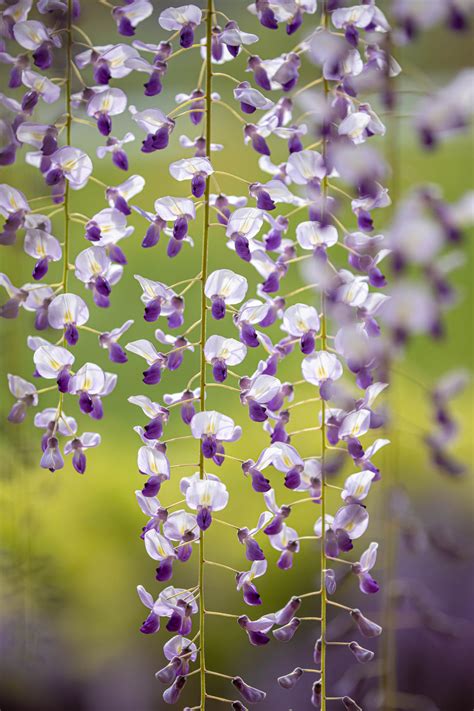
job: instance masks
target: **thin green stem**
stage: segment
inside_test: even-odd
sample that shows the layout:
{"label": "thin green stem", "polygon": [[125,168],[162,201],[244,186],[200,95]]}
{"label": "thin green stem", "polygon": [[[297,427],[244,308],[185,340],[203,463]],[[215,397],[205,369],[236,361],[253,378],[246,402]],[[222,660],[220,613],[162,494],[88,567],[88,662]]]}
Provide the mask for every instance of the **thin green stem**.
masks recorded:
{"label": "thin green stem", "polygon": [[237,84],[240,84],[240,81],[234,77],[226,73],[220,72],[216,72],[212,75],[215,77],[221,77],[226,78]]}
{"label": "thin green stem", "polygon": [[213,521],[214,523],[218,523],[220,524],[238,531],[241,529],[237,526],[221,519],[217,518],[213,516]]}
{"label": "thin green stem", "polygon": [[182,48],[173,53],[168,57],[167,61],[168,61],[175,58],[180,55],[187,52],[192,49],[201,48],[200,44],[196,43],[186,48]]}
{"label": "thin green stem", "polygon": [[317,288],[320,285],[316,283],[313,283],[306,285],[290,292],[286,294],[281,297],[285,300],[286,300],[303,292],[308,290]]}
{"label": "thin green stem", "polygon": [[230,113],[234,115],[235,118],[239,120],[239,122],[245,125],[246,123],[244,119],[231,107],[225,102],[220,100],[217,100],[212,103],[214,103],[220,105],[226,108]]}
{"label": "thin green stem", "polygon": [[219,175],[230,177],[243,183],[247,185],[251,185],[250,181],[248,181],[239,176],[232,173],[227,172],[223,171],[215,171],[216,174]]}
{"label": "thin green stem", "polygon": [[80,326],[78,326],[79,329],[85,331],[95,334],[100,336],[102,332],[94,328],[84,325]]}
{"label": "thin green stem", "polygon": [[[326,447],[326,402],[322,398],[321,405],[321,509],[322,531],[320,553],[320,580],[321,598],[320,605],[321,627],[321,676],[320,680],[321,686],[321,711],[326,711],[326,654],[327,650],[326,643],[327,611],[327,593],[325,581],[325,573],[327,566],[327,561],[325,547],[324,524],[326,517],[326,478],[325,469]],[[325,295],[323,290],[321,296],[321,347],[323,351],[327,349],[327,326],[325,310]],[[328,188],[328,179],[326,175],[321,182],[322,204],[322,213],[324,214],[327,200]],[[322,23],[327,32],[329,24],[328,5],[327,0],[324,0],[322,11]],[[323,82],[325,101],[328,102],[329,88],[328,80],[324,78]],[[322,154],[325,161],[327,150],[327,141],[325,137],[322,144]]]}
{"label": "thin green stem", "polygon": [[234,619],[238,619],[239,615],[220,612],[218,611],[213,611],[205,610],[206,615],[222,617]]}
{"label": "thin green stem", "polygon": [[221,388],[235,392],[239,393],[241,392],[239,388],[237,388],[221,383],[209,383],[208,382],[207,387],[216,387]]}
{"label": "thin green stem", "polygon": [[[71,133],[72,121],[71,104],[72,80],[72,0],[68,0],[67,14],[66,41],[66,77],[65,88],[66,118],[66,145],[71,146]],[[69,208],[69,182],[67,179],[65,184],[64,205],[64,257],[62,284],[64,291],[67,291],[68,277],[69,270],[68,266],[69,262],[70,219]]]}
{"label": "thin green stem", "polygon": [[57,386],[55,385],[53,386],[51,386],[36,390],[36,394],[40,394],[51,391],[56,390],[57,390]]}
{"label": "thin green stem", "polygon": [[89,180],[93,182],[106,189],[108,188],[107,184],[102,181],[91,175],[90,177],[89,175]]}
{"label": "thin green stem", "polygon": [[173,116],[173,120],[193,113],[200,113],[204,114],[206,113],[206,109],[198,109],[194,108],[194,109],[185,110]]}
{"label": "thin green stem", "polygon": [[207,61],[205,59],[202,63],[198,78],[197,85],[196,85],[198,90],[200,90],[204,77],[205,74]]}
{"label": "thin green stem", "polygon": [[[182,335],[185,336],[189,335],[201,322],[201,318],[200,318],[189,327],[188,328]],[[198,280],[201,281],[202,277]]]}
{"label": "thin green stem", "polygon": [[[226,679],[232,680],[233,678],[232,676],[219,672],[214,671],[205,669],[206,673],[211,675]],[[219,697],[215,697],[213,698],[217,698]]]}
{"label": "thin green stem", "polygon": [[81,35],[87,42],[89,47],[93,49],[93,43],[90,37],[78,26],[72,24],[72,17],[70,8],[71,4],[71,0],[68,0],[68,22],[66,31],[69,37],[71,37],[71,30],[73,29]]}
{"label": "thin green stem", "polygon": [[350,612],[354,609],[353,608],[338,602],[331,600],[327,600],[327,604]]}
{"label": "thin green stem", "polygon": [[[68,0],[67,6],[66,45],[65,99],[66,109],[66,122],[65,124],[67,145],[71,145],[71,129],[72,123],[71,102],[72,80],[72,19],[73,15],[72,8],[72,0]],[[64,235],[63,268],[61,284],[61,290],[67,291],[69,267],[69,253],[70,225],[71,221],[69,213],[69,181],[66,179],[65,188],[63,209],[64,221]],[[52,435],[55,436],[63,411],[63,402],[64,396],[62,392],[59,395]],[[65,333],[61,339],[61,343],[65,344]]]}
{"label": "thin green stem", "polygon": [[322,427],[319,426],[315,427],[306,428],[288,433],[290,435],[288,436],[293,436],[301,434],[308,432],[321,431]]}
{"label": "thin green stem", "polygon": [[323,82],[323,78],[321,77],[319,78],[314,80],[305,85],[299,89],[294,93],[292,98],[294,99],[295,98],[307,90],[322,83]]}
{"label": "thin green stem", "polygon": [[[172,117],[175,112],[180,110],[186,106],[195,102],[196,102],[196,98],[194,97],[195,98],[188,99],[184,101],[179,104],[173,109],[168,113],[168,117]],[[202,96],[204,97],[200,97],[200,99],[204,99],[206,97]]]}
{"label": "thin green stem", "polygon": [[214,561],[207,560],[203,560],[203,563],[209,565],[222,568],[234,573],[234,574],[239,573],[239,571],[227,565]]}
{"label": "thin green stem", "polygon": [[[399,543],[398,539],[399,533],[391,511],[391,499],[399,484],[398,470],[399,464],[399,430],[395,427],[391,433],[391,455],[386,467],[386,480],[385,493],[383,501],[384,517],[384,586],[386,593],[382,610],[382,624],[384,631],[382,640],[381,669],[381,687],[383,703],[386,708],[395,708],[397,699],[397,641],[396,637],[397,615],[397,608],[393,597],[389,593],[396,569]],[[389,138],[388,145],[388,159],[391,169],[390,192],[393,204],[397,204],[400,195],[402,182],[402,164],[400,159],[401,139],[399,121],[393,106],[388,124]],[[397,410],[397,388],[392,388],[390,394],[392,410]],[[392,48],[392,39],[389,33],[387,40],[386,50],[390,56]],[[393,81],[387,72],[386,80],[388,90],[391,91]]]}
{"label": "thin green stem", "polygon": [[311,398],[303,400],[302,400],[291,405],[286,408],[288,410],[292,410],[297,407],[303,406],[309,403],[318,402],[322,399],[319,397],[314,397],[316,398]]}
{"label": "thin green stem", "polygon": [[[205,411],[206,377],[206,361],[204,349],[206,338],[207,315],[205,287],[208,271],[208,253],[210,214],[210,180],[209,175],[206,180],[206,185],[204,197],[204,211],[201,268],[201,289],[200,370],[200,410]],[[205,627],[205,604],[204,600],[205,584],[205,540],[204,531],[200,530],[199,559],[199,578],[198,585],[200,597],[199,618],[200,644],[201,648],[200,661],[200,711],[205,711],[206,703],[206,666]],[[212,134],[212,55],[211,51],[212,31],[214,16],[214,5],[213,0],[207,0],[206,35],[206,86],[205,91],[206,99],[205,122],[206,152],[210,155],[210,150]],[[200,448],[199,459],[199,474],[201,480],[205,477],[205,466],[202,448]]]}

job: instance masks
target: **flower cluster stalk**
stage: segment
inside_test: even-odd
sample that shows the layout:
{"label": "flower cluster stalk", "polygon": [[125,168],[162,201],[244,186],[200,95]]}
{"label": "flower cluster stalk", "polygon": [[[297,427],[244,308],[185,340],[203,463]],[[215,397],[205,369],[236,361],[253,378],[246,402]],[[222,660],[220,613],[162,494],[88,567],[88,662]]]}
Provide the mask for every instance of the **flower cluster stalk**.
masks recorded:
{"label": "flower cluster stalk", "polygon": [[[208,275],[208,257],[210,222],[211,218],[210,200],[211,178],[207,175],[204,199],[204,211],[201,268],[201,304],[200,357],[200,410],[205,411],[206,385],[206,361],[204,348],[206,340],[207,310],[205,287]],[[201,711],[205,711],[206,697],[206,672],[205,597],[205,548],[204,544],[205,532],[201,529],[199,548],[199,584],[200,608],[199,637],[201,649],[200,656],[200,696]],[[207,0],[206,31],[206,53],[205,66],[206,80],[205,84],[206,102],[205,124],[206,138],[206,145],[210,147],[212,140],[212,59],[211,50],[212,28],[214,20],[213,0]],[[199,474],[201,481],[205,476],[205,463],[202,448],[200,448],[199,457]]]}
{"label": "flower cluster stalk", "polygon": [[[326,711],[327,687],[326,659],[327,647],[327,592],[325,579],[327,563],[325,540],[322,535],[320,551],[320,579],[321,601],[320,609],[321,623],[321,711]],[[326,433],[326,401],[322,398],[321,404],[321,518],[324,526],[326,513],[327,480],[325,471],[327,438]],[[322,291],[321,296],[321,347],[323,351],[327,351],[327,321],[325,303],[325,295]],[[328,179],[326,174],[321,183],[322,199],[322,211],[323,217],[327,209]],[[321,20],[323,28],[328,29],[329,19],[327,8],[327,0],[324,0]],[[323,84],[325,101],[328,102],[329,86],[327,79],[323,77]],[[327,151],[326,138],[322,139],[322,156],[326,159]]]}

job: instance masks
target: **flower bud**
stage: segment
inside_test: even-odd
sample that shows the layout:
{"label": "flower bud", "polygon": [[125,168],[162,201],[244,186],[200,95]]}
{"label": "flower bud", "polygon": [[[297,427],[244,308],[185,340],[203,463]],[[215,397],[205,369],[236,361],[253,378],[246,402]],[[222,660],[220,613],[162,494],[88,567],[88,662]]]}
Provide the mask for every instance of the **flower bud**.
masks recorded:
{"label": "flower bud", "polygon": [[321,660],[322,640],[323,639],[319,638],[314,645],[313,656],[314,663],[319,667]]}
{"label": "flower bud", "polygon": [[179,657],[175,657],[170,663],[157,672],[155,674],[155,678],[161,682],[165,684],[169,684],[173,682],[176,678],[177,672],[181,666],[181,661]]}
{"label": "flower bud", "polygon": [[179,676],[173,683],[163,694],[163,700],[168,704],[175,704],[178,700],[182,690],[186,682],[186,676]]}
{"label": "flower bud", "polygon": [[295,633],[301,622],[299,618],[294,617],[288,624],[273,631],[274,637],[279,641],[285,642],[290,641],[293,637]]}
{"label": "flower bud", "polygon": [[287,689],[292,689],[297,683],[303,674],[303,670],[299,667],[296,667],[292,672],[286,675],[277,678],[278,683],[282,688]]}
{"label": "flower bud", "polygon": [[354,641],[349,644],[349,648],[359,663],[366,663],[371,661],[375,657],[374,652],[366,649],[360,646],[357,642]]}
{"label": "flower bud", "polygon": [[322,693],[321,681],[313,682],[311,698],[311,703],[313,707],[319,710],[321,709]]}
{"label": "flower bud", "polygon": [[285,625],[290,622],[301,605],[301,598],[293,596],[285,606],[275,614],[276,624],[281,625]]}
{"label": "flower bud", "polygon": [[237,676],[232,679],[232,683],[242,696],[245,699],[251,703],[258,703],[262,701],[266,698],[266,693],[260,690],[245,683],[241,677]]}
{"label": "flower bud", "polygon": [[382,627],[377,624],[364,616],[359,609],[353,609],[350,613],[352,618],[358,627],[362,635],[370,638],[380,636],[382,632]]}
{"label": "flower bud", "polygon": [[336,591],[336,578],[334,570],[328,568],[325,572],[325,585],[327,593],[330,595],[334,594]]}

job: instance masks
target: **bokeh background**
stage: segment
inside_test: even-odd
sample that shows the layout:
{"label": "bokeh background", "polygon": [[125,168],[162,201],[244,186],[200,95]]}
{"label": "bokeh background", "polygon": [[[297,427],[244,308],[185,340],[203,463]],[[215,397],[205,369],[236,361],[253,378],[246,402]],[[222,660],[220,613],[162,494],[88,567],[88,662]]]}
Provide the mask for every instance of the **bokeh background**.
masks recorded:
{"label": "bokeh background", "polygon": [[[96,428],[81,414],[78,427],[100,431],[103,445],[89,453],[87,474],[79,477],[68,463],[55,475],[39,468],[39,432],[32,426],[32,414],[20,429],[5,421],[12,402],[5,383],[7,371],[31,378],[33,361],[24,341],[33,328],[31,315],[23,312],[17,321],[1,322],[0,579],[0,708],[4,711],[110,711],[150,711],[163,708],[162,689],[152,674],[162,666],[162,635],[142,636],[138,630],[145,613],[134,591],[138,582],[156,593],[153,562],[147,556],[139,536],[143,520],[132,493],[144,483],[136,469],[137,436],[131,426],[142,422],[140,411],[126,402],[129,395],[149,392],[141,382],[141,362],[132,355],[126,366],[111,366],[93,335],[83,333],[77,348],[76,361],[91,360],[120,374],[117,389],[105,400],[105,418]],[[376,600],[363,597],[353,579],[341,580],[338,599],[370,611],[375,619],[382,619],[390,599],[403,600],[403,589],[419,591],[425,618],[405,603],[391,610],[398,630],[377,640],[378,661],[361,668],[342,647],[330,651],[330,687],[335,695],[355,689],[367,709],[381,708],[376,693],[381,678],[400,689],[395,708],[458,711],[472,709],[472,574],[472,386],[455,401],[455,412],[463,427],[454,452],[466,466],[465,476],[451,480],[433,468],[421,440],[431,425],[427,390],[442,373],[457,366],[472,369],[472,239],[465,237],[466,264],[453,275],[460,302],[447,316],[445,337],[438,342],[418,337],[397,367],[389,402],[399,415],[393,444],[380,459],[384,480],[372,493],[370,539],[381,542],[377,573],[384,585]],[[210,619],[208,666],[230,674],[239,673],[251,683],[269,691],[264,709],[308,709],[309,677],[287,696],[276,686],[276,677],[299,664],[309,666],[317,629],[303,625],[291,643],[249,648],[245,634],[230,620]],[[136,319],[128,340],[152,336],[155,327],[144,323],[135,273],[172,284],[197,272],[200,241],[199,219],[191,230],[198,246],[193,250],[187,244],[175,260],[167,260],[164,243],[147,252],[139,246],[146,227],[143,220],[133,214],[134,235],[123,244],[130,265],[113,291],[111,310],[93,309],[90,325],[105,331],[130,318]],[[463,132],[430,154],[420,148],[409,119],[418,96],[405,94],[399,106],[399,183],[403,191],[420,182],[440,182],[447,200],[456,200],[473,184],[473,136]],[[472,31],[457,35],[437,27],[395,53],[405,72],[398,86],[421,89],[442,85],[472,61]],[[276,551],[268,551],[272,574],[258,581],[265,611],[277,610],[292,595],[318,587],[318,543],[305,540],[291,572],[276,569]],[[186,194],[187,186],[171,181],[166,164],[183,156],[176,136],[195,131],[183,116],[168,151],[145,156],[139,152],[140,139],[130,148],[130,172],[144,175],[147,189],[135,199],[142,208],[151,210],[156,196]],[[242,144],[239,124],[223,109],[215,108],[215,141],[225,143],[225,152],[216,156],[218,167],[257,180],[256,154]],[[237,462],[227,461],[220,471],[232,495],[225,519],[240,525],[253,525],[262,509],[261,498],[253,493]],[[407,493],[416,519],[432,543],[416,551],[410,540],[398,540],[396,524],[387,511],[386,492],[395,479]],[[211,389],[208,404],[245,424],[245,437],[227,450],[243,457],[256,457],[265,444],[259,424],[246,422],[234,392]],[[208,607],[239,614],[245,610],[230,572],[208,569]],[[189,90],[199,70],[197,59],[184,56],[171,63],[164,90],[155,105],[172,109],[176,93]],[[95,2],[83,2],[81,26],[97,44],[118,41],[107,9]],[[231,530],[214,526],[207,537],[210,558],[244,569],[245,557]],[[0,180],[23,190],[28,197],[45,194],[36,170],[22,164],[22,155],[17,165],[3,170]],[[12,248],[1,248],[1,267],[17,286],[30,280],[32,261],[22,252],[21,242]],[[179,391],[198,367],[196,357],[187,355],[183,367],[153,388],[152,398],[159,401],[163,393]],[[102,190],[92,183],[72,198],[73,209],[90,216],[104,206]],[[260,56],[271,57],[296,43],[281,31],[261,31]],[[219,8],[236,18],[244,29],[260,33],[255,19],[245,11],[245,2],[220,1]],[[232,266],[233,258],[219,232],[213,231],[209,267]],[[75,123],[72,142],[94,154],[99,141],[95,131]],[[120,83],[138,109],[156,103],[143,97],[139,74]],[[310,534],[318,511],[303,505],[291,521],[301,535]],[[170,444],[169,453],[173,463],[197,461],[195,442]],[[139,39],[156,42],[164,36],[155,19],[166,4],[159,0],[154,17],[139,27]],[[117,184],[125,178],[109,161],[94,159],[96,176],[107,184]],[[316,424],[317,414],[310,406],[295,409],[291,430]],[[178,571],[173,582],[188,586],[197,578],[193,563]],[[317,452],[318,440],[304,434],[297,442],[303,457]],[[333,617],[330,634],[353,637],[344,617]],[[87,247],[80,225],[73,225],[72,255]],[[282,378],[300,379],[298,359],[288,358]],[[188,291],[186,323],[191,324],[197,312],[197,299]],[[114,119],[114,135],[122,136],[131,123],[128,115]],[[295,268],[284,283],[287,292],[299,286],[301,277]],[[219,179],[223,190],[234,195],[241,187],[229,178]],[[181,699],[193,705],[197,690],[195,677]],[[175,483],[162,496],[165,504],[180,499]],[[167,430],[168,438],[183,433],[176,417]],[[430,609],[443,623],[441,633],[428,621]],[[395,555],[392,585],[386,580],[390,555]],[[42,396],[41,407],[55,405],[55,394]],[[379,230],[390,217],[389,209],[377,215]],[[225,686],[213,679],[213,693],[227,695]],[[61,216],[54,218],[54,233],[61,239]],[[251,354],[244,372],[252,372],[256,356]],[[72,280],[76,291],[89,300],[81,284]],[[305,67],[305,78],[309,82],[317,70]],[[283,489],[277,483],[279,501],[284,502]],[[379,661],[388,653],[390,669]],[[51,266],[52,282],[61,267]],[[257,282],[249,267],[247,276],[253,285]],[[389,140],[375,140],[382,151]],[[78,415],[71,403],[66,414]],[[311,395],[301,386],[297,396]],[[244,58],[235,63],[243,72]],[[230,95],[226,83],[219,90]]]}

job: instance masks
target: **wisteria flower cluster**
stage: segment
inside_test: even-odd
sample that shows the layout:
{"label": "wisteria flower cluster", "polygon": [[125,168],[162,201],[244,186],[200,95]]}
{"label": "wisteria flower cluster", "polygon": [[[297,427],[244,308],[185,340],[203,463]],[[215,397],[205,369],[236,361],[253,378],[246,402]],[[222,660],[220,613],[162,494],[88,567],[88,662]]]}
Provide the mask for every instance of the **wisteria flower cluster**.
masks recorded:
{"label": "wisteria flower cluster", "polygon": [[[119,41],[98,46],[82,31],[78,1],[17,1],[2,12],[0,61],[10,66],[9,95],[0,98],[9,115],[0,162],[9,166],[23,150],[25,162],[40,172],[47,195],[30,199],[14,185],[0,185],[1,245],[13,245],[20,235],[26,254],[34,259],[31,282],[15,287],[4,273],[0,278],[7,295],[0,316],[15,319],[22,308],[33,313],[36,331],[57,330],[58,341],[31,334],[27,344],[33,354],[33,379],[10,374],[11,423],[21,423],[43,393],[58,391],[57,405],[35,412],[34,423],[41,431],[41,466],[54,472],[64,466],[63,455],[71,455],[76,472],[86,472],[86,450],[100,444],[100,434],[81,430],[75,418],[66,414],[76,397],[80,413],[99,421],[103,416],[103,400],[116,386],[117,376],[92,362],[76,363],[74,348],[80,338],[92,333],[115,365],[141,362],[144,393],[128,398],[139,409],[137,469],[145,479],[135,498],[145,518],[141,534],[145,550],[156,566],[154,587],[138,585],[138,596],[147,613],[140,632],[153,635],[163,624],[170,635],[163,647],[163,666],[156,673],[166,704],[176,704],[193,674],[200,679],[194,707],[203,711],[213,699],[241,711],[265,700],[267,693],[239,675],[208,669],[208,617],[239,626],[253,646],[290,642],[303,623],[312,629],[312,667],[297,666],[275,680],[287,696],[303,677],[309,679],[306,706],[325,711],[330,700],[351,711],[362,708],[346,692],[333,696],[327,680],[328,656],[334,646],[345,646],[359,664],[371,662],[375,653],[358,642],[380,636],[383,627],[361,611],[335,599],[342,573],[349,573],[363,595],[377,594],[377,544],[369,535],[371,491],[382,478],[379,450],[390,443],[385,435],[386,411],[380,404],[390,378],[390,354],[417,333],[440,334],[443,308],[453,300],[446,276],[457,260],[440,253],[469,221],[465,201],[449,206],[434,188],[417,189],[398,204],[388,231],[382,235],[377,224],[390,204],[389,165],[378,150],[387,128],[366,95],[381,95],[386,105],[401,68],[392,55],[392,26],[375,1],[349,7],[335,0],[257,0],[249,5],[249,23],[299,41],[278,55],[263,58],[256,53],[260,38],[224,14],[215,0],[158,10],[147,0],[110,5]],[[305,545],[317,545],[318,590],[297,591],[277,609],[248,615],[207,608],[206,581],[209,566],[230,573],[246,607],[264,609],[257,579],[296,567],[299,550]],[[91,308],[109,308],[128,260],[120,243],[134,233],[128,219],[133,212],[142,222],[142,246],[161,256],[135,277],[145,322],[154,330],[148,339],[127,340],[132,318],[103,333],[89,324]],[[176,186],[169,196],[157,191],[152,205],[135,204],[146,183],[140,175],[130,174],[127,147],[136,134],[115,135],[115,117],[128,115],[140,134],[143,160],[164,162],[167,148],[182,149],[182,157],[165,165]],[[471,102],[458,103],[459,85],[455,83],[431,99],[432,112],[421,107],[417,130],[427,147],[467,123]],[[446,404],[462,385],[462,375],[442,379],[431,398],[439,428],[427,438],[435,463],[453,475],[459,472],[445,449],[456,429]],[[228,146],[214,142],[216,114],[224,110],[235,123],[229,142],[239,142],[259,166],[244,176],[222,170]],[[92,158],[74,143],[74,122],[87,125],[101,140],[96,157],[109,159],[126,179],[107,186],[94,176]],[[171,109],[160,95],[170,78],[175,56],[198,58],[198,70]],[[221,525],[232,528],[243,565],[238,569],[208,556],[207,541]],[[224,519],[238,470],[240,489],[260,502],[258,520]],[[102,190],[105,206],[92,216],[73,211],[73,193],[92,182]],[[166,283],[166,258],[178,259],[182,249],[194,250],[198,271],[174,284]],[[197,372],[176,391],[157,397],[155,388],[186,361],[198,361]],[[137,72],[145,80],[141,105],[131,105],[119,81]],[[360,641],[331,638],[331,615],[344,614]],[[254,427],[259,427],[259,450],[246,458],[235,444]],[[196,464],[181,461],[173,444],[182,440],[196,441]],[[224,391],[236,400],[227,413],[213,409],[211,393]],[[143,21],[154,23],[160,39],[155,45],[137,39]],[[184,563],[197,569],[197,584],[184,588],[178,580]],[[424,285],[409,285],[403,277],[414,265],[424,273]],[[213,261],[212,239],[228,247],[226,263]],[[84,249],[72,250],[72,225],[81,225]],[[294,409],[307,413],[307,428],[293,429]],[[229,684],[225,698],[212,693],[215,677]],[[290,291],[287,285],[295,270],[300,270],[305,284]],[[199,304],[199,319],[188,324],[189,298]],[[169,480],[179,483],[180,501],[169,503]],[[341,488],[329,480],[345,466],[350,470]],[[63,78],[51,74],[57,56],[65,58]],[[403,25],[403,38],[416,31],[407,11]],[[298,381],[285,379],[287,363],[302,374]],[[310,434],[311,453],[306,456],[299,436]],[[169,423],[180,425],[183,434],[167,437]],[[233,195],[222,191],[220,181],[234,181]],[[49,272],[60,267],[60,281],[49,283]],[[58,118],[41,119],[46,103]],[[395,274],[389,297],[387,268]],[[313,510],[310,532],[307,517],[298,513]],[[54,384],[36,387],[42,377]],[[361,554],[351,553],[363,538]],[[240,402],[242,424],[235,422]]]}
{"label": "wisteria flower cluster", "polygon": [[[104,370],[94,362],[77,363],[74,348],[83,332],[95,334],[99,348],[106,349],[112,363],[123,363],[128,359],[118,340],[132,324],[132,319],[104,333],[90,326],[90,309],[84,297],[84,289],[91,291],[94,305],[100,308],[110,307],[112,287],[121,280],[126,258],[118,242],[133,233],[126,220],[130,212],[127,201],[143,188],[144,182],[140,176],[130,176],[122,185],[104,187],[104,209],[90,218],[73,211],[73,191],[81,190],[94,179],[92,159],[82,149],[74,145],[73,128],[76,121],[83,121],[76,110],[86,108],[87,114],[95,119],[101,133],[107,134],[110,116],[124,110],[127,98],[118,90],[108,91],[104,84],[91,91],[84,84],[80,94],[73,94],[75,63],[81,63],[72,53],[82,35],[78,26],[79,2],[64,2],[38,2],[36,9],[40,19],[34,19],[32,2],[11,3],[2,13],[2,44],[1,61],[11,67],[9,84],[12,96],[1,95],[2,106],[11,114],[7,127],[8,142],[1,152],[1,165],[12,165],[19,151],[26,151],[24,161],[38,170],[45,184],[45,195],[29,200],[19,188],[5,184],[0,185],[0,211],[4,220],[0,237],[1,245],[13,245],[21,232],[24,250],[33,260],[31,281],[19,286],[13,285],[6,274],[0,274],[0,281],[7,294],[0,313],[3,318],[16,318],[21,309],[34,313],[34,327],[40,332],[48,330],[49,339],[36,335],[28,336],[28,346],[32,351],[34,381],[15,375],[9,375],[9,387],[15,401],[9,415],[10,422],[22,423],[30,407],[37,407],[42,394],[54,391],[58,393],[57,405],[36,412],[33,423],[41,430],[41,466],[53,472],[64,467],[63,455],[72,454],[73,467],[81,474],[86,470],[86,451],[101,444],[99,433],[80,430],[76,418],[65,414],[76,400],[80,412],[97,421],[103,417],[103,399],[116,388],[117,374]],[[82,226],[84,243],[73,250],[71,233],[74,223]],[[51,105],[56,118],[45,122],[36,116],[43,102]],[[63,59],[64,77],[49,77],[51,65]],[[48,278],[53,263],[60,263],[61,278],[53,282]],[[71,285],[71,271],[76,278],[76,289]]]}
{"label": "wisteria flower cluster", "polygon": [[[383,181],[388,169],[370,140],[385,133],[385,126],[370,105],[357,99],[361,90],[400,69],[377,41],[390,29],[386,19],[376,6],[333,11],[323,3],[320,23],[292,52],[264,60],[252,50],[259,37],[243,30],[210,2],[204,11],[193,4],[160,12],[157,23],[173,37],[153,46],[134,40],[131,47],[138,53],[155,52],[154,69],[142,57],[132,56],[123,62],[130,69],[149,73],[144,96],[159,95],[170,61],[176,53],[200,48],[203,65],[195,85],[176,97],[177,109],[129,107],[133,119],[145,133],[141,151],[147,154],[167,149],[179,118],[186,115],[199,132],[196,137],[180,136],[180,145],[195,154],[169,163],[170,176],[186,184],[191,196],[159,195],[152,211],[136,208],[146,222],[143,248],[154,248],[166,234],[168,257],[177,257],[192,228],[199,210],[203,210],[201,271],[183,282],[181,291],[150,274],[137,275],[146,322],[164,322],[169,332],[156,328],[153,340],[130,341],[124,349],[144,359],[143,383],[153,385],[181,365],[188,352],[199,351],[200,369],[181,392],[165,395],[162,403],[142,394],[129,399],[140,407],[148,421],[135,428],[141,439],[137,468],[147,478],[136,499],[147,518],[142,535],[147,553],[157,562],[156,579],[167,584],[156,597],[140,586],[139,597],[149,612],[141,631],[155,633],[164,617],[172,637],[163,649],[167,664],[156,675],[167,686],[162,699],[175,704],[190,674],[200,673],[200,709],[205,707],[213,674],[228,679],[241,697],[227,702],[234,708],[265,700],[266,694],[240,678],[209,670],[205,662],[205,626],[207,615],[234,618],[255,646],[266,645],[272,635],[278,641],[290,641],[303,621],[315,623],[314,669],[297,668],[277,680],[281,687],[290,691],[304,674],[312,677],[309,704],[326,709],[326,651],[332,643],[325,630],[332,605],[344,609],[364,637],[378,636],[382,628],[359,611],[333,601],[338,579],[331,562],[349,564],[362,592],[373,595],[380,588],[370,573],[376,563],[377,543],[372,542],[357,562],[343,558],[369,526],[366,502],[371,487],[382,475],[373,457],[388,441],[380,437],[367,446],[361,438],[384,423],[374,404],[386,385],[380,378],[378,312],[385,300],[382,261],[390,251],[381,247],[381,236],[373,238],[373,211],[391,204]],[[263,511],[257,522],[234,523],[237,541],[243,545],[249,568],[235,571],[236,586],[249,607],[263,605],[256,580],[271,569],[261,541],[264,536],[278,553],[277,567],[291,569],[304,538],[320,539],[320,590],[293,596],[281,610],[255,618],[206,609],[204,584],[207,566],[229,567],[205,557],[205,538],[223,521],[216,515],[227,507],[230,495],[224,472],[238,461],[253,490],[262,497]],[[218,153],[226,147],[213,142],[213,113],[222,106],[242,125],[244,143],[257,154],[260,170],[270,175],[266,182],[250,181],[218,169]],[[211,409],[210,385],[235,391],[250,420],[261,424],[269,442],[255,459],[244,459],[229,453],[243,431],[228,414]],[[179,482],[185,508],[177,510],[164,503],[165,485],[178,463],[168,456],[168,446],[182,437],[195,439],[199,446],[199,465]],[[257,3],[250,7],[264,28],[275,29],[283,23],[289,36],[316,10],[316,3]],[[327,496],[333,450],[342,450],[353,463],[355,472],[347,477],[339,508],[329,514]],[[189,561],[198,546],[198,585],[188,589],[170,586],[180,563]],[[293,263],[302,263],[311,276],[311,287],[284,294],[285,277]],[[319,506],[312,536],[303,536],[286,521],[298,526],[296,512],[305,501]],[[290,431],[292,407],[311,403],[315,425],[300,431]],[[357,192],[351,206],[357,227],[346,231],[338,217],[345,192],[340,182]],[[217,65],[232,62],[244,53],[253,83],[216,70]],[[300,432],[318,432],[321,442],[311,458],[303,458],[294,444]],[[200,291],[200,319],[185,329],[185,292]],[[278,377],[284,360],[300,353],[301,382],[289,383]],[[229,249],[229,264],[213,266],[209,242],[221,233]],[[165,440],[166,427],[177,406],[188,434]],[[245,194],[228,195],[219,188],[220,175],[247,185]],[[320,617],[297,615],[305,599],[320,596]],[[310,109],[298,119],[293,114],[311,88],[320,87]],[[252,349],[264,349],[254,372],[233,370],[247,361]],[[374,654],[354,641],[346,644],[359,662],[369,661]],[[298,86],[302,61],[307,60],[317,76],[305,86]],[[234,104],[225,102],[217,91],[223,80],[232,81]],[[330,255],[335,247],[348,252],[347,268],[337,268]],[[274,165],[271,152],[286,145],[287,160]],[[313,396],[303,401],[295,395],[305,382],[313,389]],[[284,503],[277,502],[278,471],[287,490]],[[254,296],[249,292],[252,266],[261,280]],[[218,331],[223,320],[234,326],[234,338]],[[307,290],[318,303],[291,302]],[[346,709],[359,708],[350,697],[339,697]],[[193,633],[193,615],[198,616],[198,630]],[[181,49],[174,49],[172,40],[178,36]],[[358,42],[363,32],[370,41]]]}

